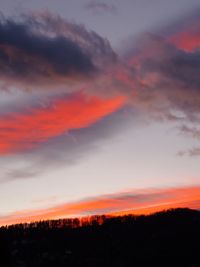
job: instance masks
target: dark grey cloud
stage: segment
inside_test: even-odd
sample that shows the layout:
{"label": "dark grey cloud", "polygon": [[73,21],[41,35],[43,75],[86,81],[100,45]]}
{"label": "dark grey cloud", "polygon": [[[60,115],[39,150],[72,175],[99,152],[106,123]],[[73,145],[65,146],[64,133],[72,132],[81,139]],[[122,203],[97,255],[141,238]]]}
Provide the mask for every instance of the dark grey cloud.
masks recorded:
{"label": "dark grey cloud", "polygon": [[105,68],[105,66],[116,62],[117,58],[117,55],[112,48],[108,40],[99,35],[95,32],[91,30],[87,30],[84,26],[79,24],[71,23],[57,15],[54,15],[48,12],[43,12],[41,13],[33,14],[25,17],[27,21],[41,32],[51,36],[58,36],[63,35],[69,37],[73,41],[79,45],[87,54],[89,54],[96,66],[97,64],[101,69],[101,67]]}
{"label": "dark grey cloud", "polygon": [[55,73],[53,74],[68,75],[74,73],[78,73],[86,75],[95,70],[95,68],[89,56],[82,51],[78,44],[77,44],[68,38],[61,36],[51,38],[51,37],[33,33],[29,25],[24,22],[24,24],[9,20],[0,21],[0,71],[1,75],[11,76],[13,78],[19,77],[21,79],[30,75],[34,77],[41,76],[45,76],[49,77],[51,72]]}
{"label": "dark grey cloud", "polygon": [[186,11],[187,12],[182,13],[182,15],[177,18],[173,19],[164,26],[164,28],[162,24],[158,26],[157,32],[161,35],[164,36],[171,36],[175,34],[179,33],[182,31],[184,31],[189,27],[193,28],[194,32],[198,34],[199,34],[199,30],[198,27],[194,27],[199,23],[199,16],[200,8],[199,4],[195,7],[197,8],[191,7],[191,9]]}
{"label": "dark grey cloud", "polygon": [[82,26],[67,22],[58,16],[54,16],[49,13],[43,13],[20,17],[16,19],[1,17],[0,22],[0,76],[2,81],[6,84],[14,83],[15,87],[17,83],[24,84],[25,87],[30,84],[49,84],[53,83],[58,85],[62,83],[66,83],[67,77],[74,81],[77,79],[87,79],[98,72],[105,58],[110,61],[116,60],[116,56],[109,43],[109,42],[94,32],[89,32]]}

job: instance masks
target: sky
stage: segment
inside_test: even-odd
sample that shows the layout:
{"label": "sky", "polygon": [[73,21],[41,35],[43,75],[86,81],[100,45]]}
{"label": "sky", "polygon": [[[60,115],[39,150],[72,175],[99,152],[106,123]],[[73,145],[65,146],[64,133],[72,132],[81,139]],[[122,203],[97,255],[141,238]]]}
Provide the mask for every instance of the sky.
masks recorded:
{"label": "sky", "polygon": [[124,214],[129,213],[144,214],[168,208],[181,207],[200,209],[200,123],[200,31],[199,0],[122,0],[108,1],[94,0],[50,0],[46,1],[12,0],[0,0],[1,5],[0,22],[0,213],[0,225],[38,220],[99,214]]}

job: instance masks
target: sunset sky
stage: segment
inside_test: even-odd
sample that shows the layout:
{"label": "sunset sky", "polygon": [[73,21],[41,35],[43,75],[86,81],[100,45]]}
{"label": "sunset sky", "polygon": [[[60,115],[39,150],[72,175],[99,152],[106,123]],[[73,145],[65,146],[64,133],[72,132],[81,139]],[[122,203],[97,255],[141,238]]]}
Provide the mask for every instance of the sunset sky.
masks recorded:
{"label": "sunset sky", "polygon": [[123,214],[131,211],[136,214],[147,213],[167,208],[184,207],[200,209],[200,59],[200,9],[199,0],[60,0],[1,0],[0,29],[0,211],[0,225],[54,218],[103,214]]}

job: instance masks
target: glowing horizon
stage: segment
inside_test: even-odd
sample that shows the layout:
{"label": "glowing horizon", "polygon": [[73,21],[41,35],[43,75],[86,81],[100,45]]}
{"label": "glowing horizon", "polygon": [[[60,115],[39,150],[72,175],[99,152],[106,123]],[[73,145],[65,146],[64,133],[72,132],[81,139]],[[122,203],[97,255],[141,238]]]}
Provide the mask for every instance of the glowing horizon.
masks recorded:
{"label": "glowing horizon", "polygon": [[140,215],[144,215],[172,208],[184,208],[186,207],[194,209],[200,209],[200,202],[199,198],[200,190],[200,186],[192,187],[172,188],[164,189],[138,190],[127,192],[123,192],[110,195],[101,196],[77,202],[63,204],[45,209],[24,211],[19,211],[10,215],[0,217],[0,226],[10,225],[12,224],[33,222],[43,220],[58,219],[60,218],[81,217],[93,215],[110,215],[114,216],[130,214]]}

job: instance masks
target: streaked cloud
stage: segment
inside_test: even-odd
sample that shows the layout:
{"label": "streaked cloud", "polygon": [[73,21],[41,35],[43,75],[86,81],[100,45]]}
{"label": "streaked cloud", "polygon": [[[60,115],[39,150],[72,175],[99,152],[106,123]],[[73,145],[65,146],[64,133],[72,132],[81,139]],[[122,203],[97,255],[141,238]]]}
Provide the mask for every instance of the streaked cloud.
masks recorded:
{"label": "streaked cloud", "polygon": [[[92,124],[89,125],[89,127],[79,128],[65,132],[63,135],[51,138],[46,142],[40,143],[33,149],[26,150],[24,151],[1,155],[0,160],[1,172],[0,183],[5,183],[17,180],[37,178],[40,177],[48,172],[54,171],[67,166],[72,166],[79,163],[88,157],[93,153],[100,151],[104,142],[109,140],[112,141],[116,134],[123,134],[123,130],[133,122],[134,112],[126,107],[122,107],[118,111],[111,113]],[[135,124],[140,124],[136,115],[134,121]]]}
{"label": "streaked cloud", "polygon": [[40,144],[46,142],[51,138],[65,134],[70,130],[82,128],[86,127],[94,123],[103,117],[117,110],[122,107],[125,101],[125,97],[118,97],[111,99],[101,99],[97,97],[89,97],[83,94],[75,94],[77,95],[54,101],[50,107],[33,110],[31,109],[25,114],[15,113],[8,114],[0,119],[0,130],[1,128],[0,137],[1,140],[0,145],[0,153],[4,154],[29,150],[34,148]]}

